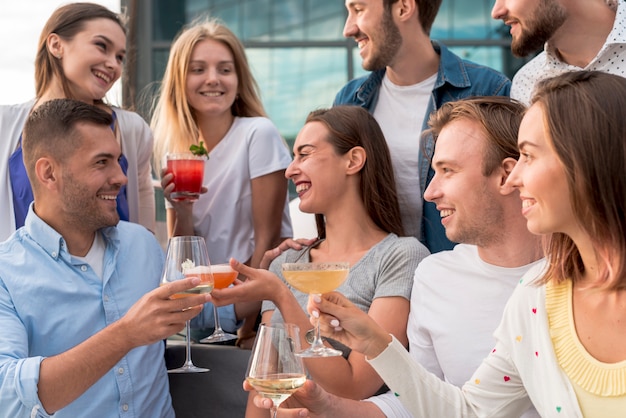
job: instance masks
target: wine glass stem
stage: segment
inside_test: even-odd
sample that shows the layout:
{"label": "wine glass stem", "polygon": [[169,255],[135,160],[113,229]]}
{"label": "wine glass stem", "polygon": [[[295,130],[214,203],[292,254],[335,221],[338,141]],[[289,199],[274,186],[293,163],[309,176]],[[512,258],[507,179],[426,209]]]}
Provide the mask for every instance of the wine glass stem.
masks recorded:
{"label": "wine glass stem", "polygon": [[274,402],[272,408],[271,406],[272,418],[277,418],[277,414],[278,404],[277,406]]}
{"label": "wine glass stem", "polygon": [[323,342],[321,337],[320,326],[320,319],[318,316],[316,320],[315,331],[315,337],[313,343],[311,344],[311,348],[318,349],[322,347],[323,347]]}
{"label": "wine glass stem", "polygon": [[188,321],[190,320],[186,321],[186,357],[185,366],[193,366],[193,363],[191,359],[191,348],[190,321]]}
{"label": "wine glass stem", "polygon": [[215,327],[214,334],[217,333],[222,333],[223,331],[221,327],[219,318],[218,314],[218,310],[216,306],[214,304],[213,306],[214,317],[215,323]]}

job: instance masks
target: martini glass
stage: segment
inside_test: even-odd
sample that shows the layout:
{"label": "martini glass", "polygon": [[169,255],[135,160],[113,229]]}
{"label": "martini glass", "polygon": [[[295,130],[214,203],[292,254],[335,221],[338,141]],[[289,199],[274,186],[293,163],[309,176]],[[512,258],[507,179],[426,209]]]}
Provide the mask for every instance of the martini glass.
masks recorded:
{"label": "martini glass", "polygon": [[[282,264],[282,272],[286,281],[297,290],[310,295],[319,295],[333,291],[343,283],[347,277],[349,272],[349,263],[345,262],[315,262],[311,263],[286,263]],[[315,334],[314,339],[309,348],[298,353],[299,356],[306,357],[322,357],[341,356],[342,352],[324,345],[320,335],[319,318],[315,327]]]}

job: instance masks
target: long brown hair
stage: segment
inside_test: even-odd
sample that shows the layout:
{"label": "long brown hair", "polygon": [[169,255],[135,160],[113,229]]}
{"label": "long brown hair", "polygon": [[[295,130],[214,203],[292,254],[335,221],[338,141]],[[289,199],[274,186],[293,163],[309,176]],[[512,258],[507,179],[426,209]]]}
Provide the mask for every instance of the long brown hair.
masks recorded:
{"label": "long brown hair", "polygon": [[[541,82],[533,98],[533,104],[542,107],[547,136],[565,171],[572,209],[579,225],[590,237],[599,262],[598,276],[599,284],[611,290],[626,289],[626,119],[623,114],[626,107],[626,79],[618,76],[592,71],[570,72]],[[555,233],[546,238],[546,250],[549,266],[543,281],[553,279],[558,282],[566,280],[580,281],[584,273],[584,265],[578,249],[570,237],[561,233]]]}
{"label": "long brown hair", "polygon": [[[305,123],[314,122],[322,122],[330,132],[326,140],[331,144],[338,155],[343,155],[355,147],[360,146],[366,151],[366,161],[360,173],[360,193],[368,214],[374,223],[383,230],[400,236],[404,235],[397,195],[395,181],[390,154],[383,134],[376,120],[363,108],[355,106],[337,106],[332,108],[316,110],[309,114]],[[319,238],[325,238],[326,234],[324,217],[316,213],[316,220]]]}
{"label": "long brown hair", "polygon": [[47,37],[53,33],[67,41],[72,39],[83,30],[87,21],[102,18],[111,20],[118,24],[126,35],[124,18],[103,6],[92,3],[70,3],[55,10],[49,18],[43,28],[39,38],[37,54],[35,60],[35,79],[36,97],[41,97],[50,86],[55,76],[60,80],[64,94],[68,98],[73,98],[60,61],[54,57],[47,47]]}

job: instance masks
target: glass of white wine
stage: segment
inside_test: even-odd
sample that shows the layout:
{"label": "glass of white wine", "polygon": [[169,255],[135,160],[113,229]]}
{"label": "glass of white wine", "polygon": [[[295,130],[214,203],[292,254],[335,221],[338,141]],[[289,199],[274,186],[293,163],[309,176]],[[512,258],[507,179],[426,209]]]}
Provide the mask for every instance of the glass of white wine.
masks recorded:
{"label": "glass of white wine", "polygon": [[[299,291],[312,295],[320,295],[334,290],[340,286],[345,280],[349,273],[349,262],[313,262],[311,263],[286,263],[282,264],[282,272],[285,279],[289,284]],[[309,348],[297,354],[302,357],[325,357],[338,356],[343,355],[341,351],[325,346],[321,338],[318,319],[315,329],[315,337]]]}
{"label": "glass of white wine", "polygon": [[262,396],[271,399],[273,403],[272,409],[272,416],[276,418],[278,406],[306,382],[306,374],[301,358],[296,355],[300,348],[299,328],[293,324],[283,323],[285,324],[260,324],[250,358],[246,378],[247,382]]}
{"label": "glass of white wine", "polygon": [[[178,236],[170,238],[168,245],[167,252],[161,285],[193,276],[199,277],[201,281],[199,285],[182,293],[173,294],[172,298],[182,298],[203,293],[209,293],[213,290],[214,282],[213,276],[211,271],[207,248],[203,237],[193,236]],[[179,368],[168,370],[169,373],[185,373],[204,372],[209,371],[209,369],[197,367],[192,363],[191,354],[190,321],[186,321],[186,359],[184,365]]]}

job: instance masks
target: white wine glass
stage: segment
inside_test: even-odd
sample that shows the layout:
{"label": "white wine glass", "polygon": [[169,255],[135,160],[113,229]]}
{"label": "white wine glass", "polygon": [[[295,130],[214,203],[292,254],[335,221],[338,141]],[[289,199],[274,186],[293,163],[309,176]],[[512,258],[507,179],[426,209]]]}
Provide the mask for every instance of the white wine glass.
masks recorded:
{"label": "white wine glass", "polygon": [[[282,264],[282,272],[285,279],[289,284],[299,291],[312,295],[320,295],[334,290],[340,286],[345,280],[349,273],[349,263],[345,262],[313,262],[311,263],[286,263]],[[302,357],[322,357],[341,356],[342,352],[324,345],[320,333],[319,318],[316,323],[314,338],[309,348],[297,354]]]}
{"label": "white wine glass", "polygon": [[[162,278],[161,285],[193,276],[199,277],[201,281],[198,286],[173,295],[172,298],[182,298],[203,293],[209,293],[213,290],[214,282],[205,241],[203,237],[193,236],[177,236],[169,239],[165,264]],[[168,370],[169,373],[188,373],[207,372],[209,369],[197,367],[192,363],[191,353],[190,321],[186,321],[186,356],[185,363],[179,368]]]}
{"label": "white wine glass", "polygon": [[306,382],[306,373],[301,358],[295,354],[300,350],[299,328],[295,325],[287,323],[279,324],[260,324],[251,353],[246,378],[247,382],[262,396],[271,400],[273,404],[271,409],[273,418],[276,418],[278,406]]}
{"label": "white wine glass", "polygon": [[[213,274],[214,282],[214,289],[221,289],[229,287],[235,280],[238,274],[229,264],[220,264],[216,265],[212,265],[211,270]],[[199,343],[216,343],[229,341],[237,339],[237,335],[225,332],[221,327],[217,308],[213,303],[213,308],[215,323],[214,331],[211,335],[200,340]]]}

